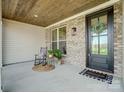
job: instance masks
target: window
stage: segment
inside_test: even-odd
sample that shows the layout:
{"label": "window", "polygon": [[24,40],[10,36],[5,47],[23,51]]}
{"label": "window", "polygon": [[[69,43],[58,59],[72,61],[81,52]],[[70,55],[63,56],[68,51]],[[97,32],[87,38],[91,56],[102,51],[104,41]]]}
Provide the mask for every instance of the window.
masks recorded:
{"label": "window", "polygon": [[55,49],[59,49],[64,53],[62,54],[66,54],[66,27],[60,27],[62,28],[58,28],[54,30],[52,30],[52,47],[53,51]]}

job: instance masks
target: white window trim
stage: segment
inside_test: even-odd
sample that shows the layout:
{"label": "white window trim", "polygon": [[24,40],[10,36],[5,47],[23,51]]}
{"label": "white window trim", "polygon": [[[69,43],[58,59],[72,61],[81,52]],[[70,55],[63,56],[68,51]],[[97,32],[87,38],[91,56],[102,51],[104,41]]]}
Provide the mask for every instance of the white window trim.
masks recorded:
{"label": "white window trim", "polygon": [[[66,43],[66,39],[64,40],[59,40],[59,29],[65,27],[66,27],[66,34],[67,32],[67,28],[64,24],[64,26],[61,26],[57,28],[51,30],[51,50],[52,48],[52,42],[57,42],[57,49],[59,49],[59,42],[61,41],[65,41]],[[57,40],[56,41],[52,41],[52,32],[54,31],[57,30]]]}
{"label": "white window trim", "polygon": [[57,49],[59,49],[59,28],[57,28]]}

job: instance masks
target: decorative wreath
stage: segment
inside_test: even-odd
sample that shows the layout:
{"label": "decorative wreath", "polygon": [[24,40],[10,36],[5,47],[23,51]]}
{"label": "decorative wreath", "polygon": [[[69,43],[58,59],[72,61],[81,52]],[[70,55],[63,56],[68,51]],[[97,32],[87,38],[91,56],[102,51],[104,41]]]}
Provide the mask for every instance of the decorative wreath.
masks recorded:
{"label": "decorative wreath", "polygon": [[97,34],[101,33],[106,29],[106,25],[104,23],[100,22],[96,25],[91,27],[91,31]]}

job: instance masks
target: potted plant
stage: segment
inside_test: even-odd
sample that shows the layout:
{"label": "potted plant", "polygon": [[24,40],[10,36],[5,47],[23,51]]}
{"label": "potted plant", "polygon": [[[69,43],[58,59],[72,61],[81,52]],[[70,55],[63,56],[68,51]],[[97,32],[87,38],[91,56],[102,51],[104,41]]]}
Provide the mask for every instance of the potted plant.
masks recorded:
{"label": "potted plant", "polygon": [[58,49],[54,50],[53,49],[54,58],[55,56],[58,60],[58,63],[61,64],[62,55],[62,51]]}
{"label": "potted plant", "polygon": [[53,51],[54,50],[48,50],[48,57],[51,58],[52,58],[54,54]]}

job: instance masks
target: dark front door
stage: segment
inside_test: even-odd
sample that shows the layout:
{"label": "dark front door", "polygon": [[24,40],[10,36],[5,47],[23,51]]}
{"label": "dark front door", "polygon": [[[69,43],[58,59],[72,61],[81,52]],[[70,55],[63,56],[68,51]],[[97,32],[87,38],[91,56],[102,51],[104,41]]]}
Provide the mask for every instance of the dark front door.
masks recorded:
{"label": "dark front door", "polygon": [[94,13],[87,16],[87,67],[95,69],[104,71],[113,73],[114,69],[113,71],[113,62],[114,64],[113,55],[114,55],[113,52],[113,8],[111,7],[104,10]]}

